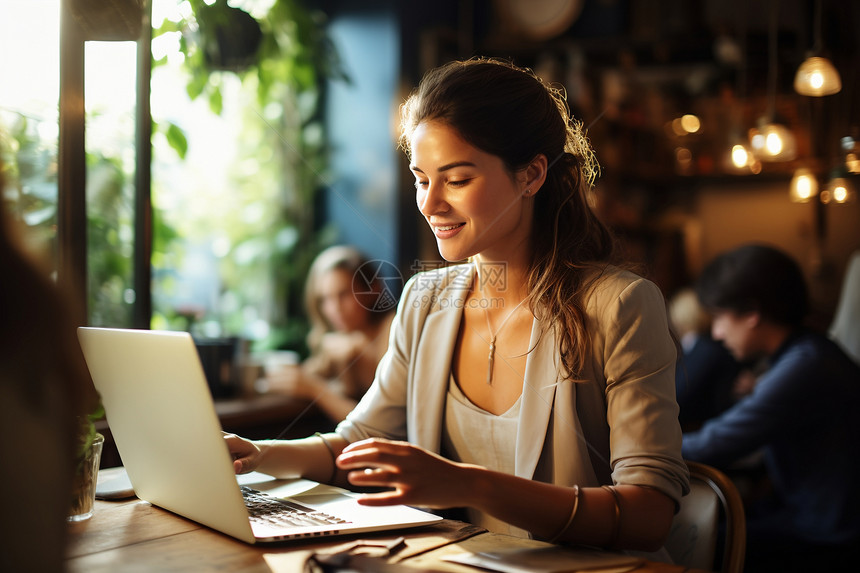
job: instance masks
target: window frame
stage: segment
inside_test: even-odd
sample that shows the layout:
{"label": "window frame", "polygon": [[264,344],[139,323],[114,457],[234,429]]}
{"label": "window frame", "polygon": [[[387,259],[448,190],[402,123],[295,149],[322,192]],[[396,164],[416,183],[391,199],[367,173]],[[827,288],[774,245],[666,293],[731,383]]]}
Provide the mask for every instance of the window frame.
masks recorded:
{"label": "window frame", "polygon": [[[87,238],[85,108],[84,94],[85,44],[87,40],[114,40],[135,41],[137,48],[136,74],[134,222],[134,237],[132,271],[135,296],[132,308],[132,328],[150,328],[152,306],[151,284],[152,222],[151,195],[151,122],[149,99],[151,67],[151,0],[128,0],[122,5],[123,15],[140,10],[140,30],[112,26],[104,33],[104,12],[98,13],[99,21],[89,28],[86,18],[88,11],[80,0],[60,0],[60,82],[59,105],[57,250],[57,284],[81,311],[80,316],[89,317],[87,297]],[[99,31],[99,37],[89,37],[87,28]]]}

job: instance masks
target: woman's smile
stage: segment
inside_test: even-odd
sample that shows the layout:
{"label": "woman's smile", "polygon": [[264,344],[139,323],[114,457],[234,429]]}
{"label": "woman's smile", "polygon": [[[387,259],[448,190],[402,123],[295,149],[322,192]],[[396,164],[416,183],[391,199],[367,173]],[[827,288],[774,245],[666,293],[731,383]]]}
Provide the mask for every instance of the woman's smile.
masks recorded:
{"label": "woman's smile", "polygon": [[450,238],[456,235],[465,225],[465,223],[456,223],[458,224],[438,225],[432,225],[435,234],[437,238],[441,239],[445,239]]}

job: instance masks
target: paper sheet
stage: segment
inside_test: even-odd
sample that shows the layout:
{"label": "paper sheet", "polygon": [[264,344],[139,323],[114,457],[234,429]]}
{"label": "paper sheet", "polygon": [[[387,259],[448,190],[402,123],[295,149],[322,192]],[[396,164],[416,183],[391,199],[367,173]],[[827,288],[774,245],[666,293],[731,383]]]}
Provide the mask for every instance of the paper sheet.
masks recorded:
{"label": "paper sheet", "polygon": [[513,548],[509,550],[498,550],[475,553],[468,552],[446,556],[441,559],[448,561],[463,564],[501,573],[571,573],[585,571],[592,573],[621,573],[635,569],[642,564],[643,559],[625,554],[593,550],[556,547],[538,547],[536,548]]}

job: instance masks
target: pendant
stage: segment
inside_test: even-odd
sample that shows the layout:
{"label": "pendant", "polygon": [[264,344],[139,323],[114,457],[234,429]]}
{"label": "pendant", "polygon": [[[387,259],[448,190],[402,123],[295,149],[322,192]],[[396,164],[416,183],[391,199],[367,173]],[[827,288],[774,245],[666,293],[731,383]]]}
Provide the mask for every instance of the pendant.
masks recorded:
{"label": "pendant", "polygon": [[493,370],[494,364],[495,342],[493,339],[490,343],[489,348],[488,362],[487,379],[486,381],[487,385],[492,385]]}

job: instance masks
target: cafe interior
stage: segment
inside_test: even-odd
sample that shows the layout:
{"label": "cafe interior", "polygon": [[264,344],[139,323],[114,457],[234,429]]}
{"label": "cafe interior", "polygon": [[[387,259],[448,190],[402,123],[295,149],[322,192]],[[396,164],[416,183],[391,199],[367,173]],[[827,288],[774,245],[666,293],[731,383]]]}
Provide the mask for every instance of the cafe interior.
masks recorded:
{"label": "cafe interior", "polygon": [[[590,199],[596,214],[614,231],[624,257],[658,286],[667,300],[692,283],[716,255],[751,241],[773,245],[791,255],[802,268],[811,295],[810,327],[827,334],[841,320],[849,345],[860,342],[857,311],[860,235],[860,3],[837,0],[362,0],[42,0],[0,5],[0,34],[13,41],[18,29],[38,34],[45,53],[5,43],[0,118],[5,205],[20,229],[22,244],[84,312],[89,326],[188,331],[194,336],[224,429],[260,438],[284,435],[284,417],[300,417],[286,436],[304,436],[328,422],[306,405],[263,394],[259,383],[267,361],[307,356],[308,321],[302,292],[312,259],[328,245],[350,244],[385,266],[396,289],[415,272],[443,265],[434,237],[415,206],[413,178],[397,140],[399,106],[427,70],[451,60],[483,56],[507,59],[565,90],[572,114],[583,123],[601,169]],[[106,420],[95,426],[108,437],[100,467],[121,466]],[[24,20],[46,22],[42,31],[32,32]]]}

